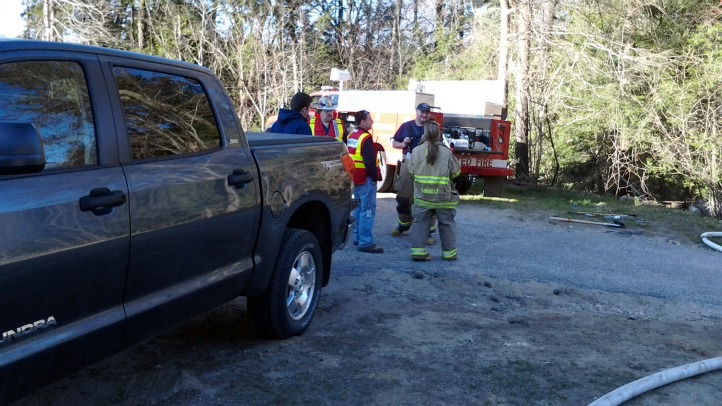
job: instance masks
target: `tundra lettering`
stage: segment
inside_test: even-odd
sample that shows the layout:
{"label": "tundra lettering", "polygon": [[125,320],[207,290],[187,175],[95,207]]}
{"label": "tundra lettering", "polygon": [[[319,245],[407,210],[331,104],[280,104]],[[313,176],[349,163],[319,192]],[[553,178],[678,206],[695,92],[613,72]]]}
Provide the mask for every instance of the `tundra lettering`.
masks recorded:
{"label": "tundra lettering", "polygon": [[0,339],[0,344],[5,344],[11,341],[49,327],[58,324],[53,316],[51,316],[46,319],[42,319],[34,322],[35,323],[24,325],[13,330],[13,329],[7,331],[2,333],[2,339]]}

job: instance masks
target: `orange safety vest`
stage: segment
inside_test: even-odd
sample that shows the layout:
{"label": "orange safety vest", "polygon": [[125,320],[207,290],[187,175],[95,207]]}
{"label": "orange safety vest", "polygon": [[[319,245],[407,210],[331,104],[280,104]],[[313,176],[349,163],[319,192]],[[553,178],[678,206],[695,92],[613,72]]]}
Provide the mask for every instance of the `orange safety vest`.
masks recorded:
{"label": "orange safety vest", "polygon": [[[348,137],[347,146],[348,152],[354,163],[354,169],[353,180],[354,184],[359,185],[365,184],[367,175],[365,166],[361,152],[361,146],[366,139],[372,137],[365,129],[358,128]],[[376,158],[377,179],[381,181],[380,171],[378,167],[378,147],[374,142],[374,151]]]}
{"label": "orange safety vest", "polygon": [[337,119],[333,119],[329,124],[329,129],[327,135],[326,133],[321,120],[316,120],[316,116],[312,116],[310,120],[309,124],[312,130],[313,136],[329,136],[341,141],[343,134],[343,128],[342,123]]}

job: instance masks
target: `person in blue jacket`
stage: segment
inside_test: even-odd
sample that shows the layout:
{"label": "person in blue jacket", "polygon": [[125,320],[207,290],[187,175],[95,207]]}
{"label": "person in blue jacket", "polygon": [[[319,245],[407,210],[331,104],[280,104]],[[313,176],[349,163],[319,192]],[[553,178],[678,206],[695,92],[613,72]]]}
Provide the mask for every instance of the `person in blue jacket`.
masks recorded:
{"label": "person in blue jacket", "polygon": [[305,134],[311,136],[312,132],[307,120],[312,99],[309,95],[303,92],[297,92],[292,98],[290,104],[290,109],[280,108],[277,121],[270,127],[269,132],[276,133]]}

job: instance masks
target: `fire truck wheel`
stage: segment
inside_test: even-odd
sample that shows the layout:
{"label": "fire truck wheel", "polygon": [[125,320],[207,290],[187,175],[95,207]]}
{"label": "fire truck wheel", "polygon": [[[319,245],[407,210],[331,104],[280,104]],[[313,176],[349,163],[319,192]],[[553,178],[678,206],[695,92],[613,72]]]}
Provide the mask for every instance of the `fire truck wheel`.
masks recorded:
{"label": "fire truck wheel", "polygon": [[391,193],[395,192],[393,185],[394,178],[395,172],[395,166],[387,164],[387,159],[385,151],[381,150],[379,153],[379,165],[382,176],[383,177],[382,182],[377,182],[377,192],[382,193],[390,192]]}
{"label": "fire truck wheel", "polygon": [[488,176],[483,178],[484,182],[483,193],[485,197],[497,197],[501,196],[502,184],[502,178],[495,176]]}

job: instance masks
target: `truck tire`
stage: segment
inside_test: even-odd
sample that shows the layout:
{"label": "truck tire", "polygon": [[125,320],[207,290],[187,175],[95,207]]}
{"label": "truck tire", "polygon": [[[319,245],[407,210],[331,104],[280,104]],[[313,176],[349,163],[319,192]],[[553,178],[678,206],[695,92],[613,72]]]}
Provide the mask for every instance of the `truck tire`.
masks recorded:
{"label": "truck tire", "polygon": [[393,186],[395,171],[396,166],[387,164],[387,159],[385,151],[381,150],[379,153],[379,167],[383,178],[382,181],[377,183],[377,192],[382,193],[390,192],[391,193],[395,192]]}
{"label": "truck tire", "polygon": [[483,195],[486,197],[500,197],[502,188],[502,178],[497,176],[489,176],[485,177],[484,176]]}
{"label": "truck tire", "polygon": [[264,337],[284,339],[303,334],[310,324],[314,316],[321,291],[323,261],[320,246],[315,236],[306,230],[294,229],[287,229],[284,233],[269,286],[260,296],[249,297],[247,303],[250,316],[258,332]]}

